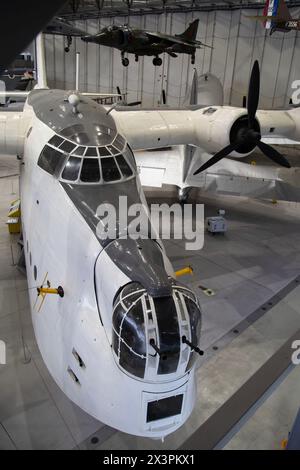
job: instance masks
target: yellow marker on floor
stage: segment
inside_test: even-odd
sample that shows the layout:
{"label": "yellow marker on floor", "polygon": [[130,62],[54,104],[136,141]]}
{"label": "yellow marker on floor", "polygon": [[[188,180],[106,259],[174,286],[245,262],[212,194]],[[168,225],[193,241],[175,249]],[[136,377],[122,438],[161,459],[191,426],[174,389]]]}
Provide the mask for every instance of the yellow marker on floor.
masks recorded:
{"label": "yellow marker on floor", "polygon": [[281,442],[281,448],[282,450],[286,450],[287,444],[288,444],[288,440],[287,439],[283,439]]}
{"label": "yellow marker on floor", "polygon": [[189,267],[186,267],[182,269],[175,272],[175,276],[178,277],[180,277],[188,274],[192,275],[193,273],[193,268],[191,266],[187,266]]}
{"label": "yellow marker on floor", "polygon": [[211,289],[201,285],[199,285],[199,288],[202,290],[204,294],[208,296],[212,296],[216,294],[215,293],[214,290]]}

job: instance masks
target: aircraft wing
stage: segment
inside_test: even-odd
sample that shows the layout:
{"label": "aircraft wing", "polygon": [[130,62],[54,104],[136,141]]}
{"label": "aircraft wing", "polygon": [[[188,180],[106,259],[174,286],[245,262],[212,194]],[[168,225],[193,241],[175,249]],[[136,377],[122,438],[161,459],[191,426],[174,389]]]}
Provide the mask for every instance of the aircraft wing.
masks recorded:
{"label": "aircraft wing", "polygon": [[15,98],[27,98],[30,92],[31,91],[5,91],[1,92],[0,90],[0,101],[2,97],[3,98],[10,97]]}
{"label": "aircraft wing", "polygon": [[235,160],[226,158],[203,173],[193,176],[193,170],[210,158],[202,149],[196,149],[187,166],[185,161],[187,148],[183,146],[175,146],[170,148],[160,149],[153,151],[139,151],[135,153],[141,184],[146,187],[162,187],[167,184],[183,189],[189,187],[199,188],[204,191],[220,194],[251,197],[257,197],[290,201],[300,201],[300,183],[297,176],[296,170],[289,170],[263,164],[267,161],[259,155],[255,156],[256,166],[242,160]]}
{"label": "aircraft wing", "polygon": [[[169,109],[144,110],[140,109],[130,111],[114,109],[112,114],[121,133],[123,133],[134,150],[138,150],[188,144],[202,148],[210,154],[214,154],[229,144],[229,135],[233,125],[240,118],[246,115],[245,108],[235,108],[223,106],[212,106],[193,110]],[[257,118],[260,124],[262,136],[272,138],[276,137],[287,138],[294,141],[300,141],[300,108],[287,111],[257,111]]]}
{"label": "aircraft wing", "polygon": [[[121,99],[123,95],[116,93],[100,93],[84,92],[80,92],[80,95],[94,100],[98,99],[115,98]],[[0,100],[1,102],[1,98],[11,97],[12,98],[22,98],[26,99],[30,93],[32,91],[2,91],[4,92],[0,92]]]}
{"label": "aircraft wing", "polygon": [[86,32],[59,18],[53,18],[50,23],[45,26],[43,30],[44,33],[49,34],[68,36],[80,37],[86,35]]}
{"label": "aircraft wing", "polygon": [[195,47],[199,47],[200,45],[200,41],[190,42],[185,41],[179,37],[168,35],[163,34],[158,32],[157,33],[153,32],[146,32],[147,35],[149,39],[153,42],[157,42],[157,40],[159,40],[165,43],[170,45],[174,44],[178,44],[184,46]]}
{"label": "aircraft wing", "polygon": [[102,98],[122,98],[122,94],[114,93],[102,93],[84,92],[80,92],[80,95],[93,99]]}

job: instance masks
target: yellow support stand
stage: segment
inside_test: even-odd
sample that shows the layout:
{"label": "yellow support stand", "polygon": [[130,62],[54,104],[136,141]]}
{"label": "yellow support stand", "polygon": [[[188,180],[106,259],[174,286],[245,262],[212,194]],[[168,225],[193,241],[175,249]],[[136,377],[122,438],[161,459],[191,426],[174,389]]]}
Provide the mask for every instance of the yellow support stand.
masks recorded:
{"label": "yellow support stand", "polygon": [[250,162],[252,163],[250,164],[255,166],[256,165],[256,161],[254,160],[253,160]]}
{"label": "yellow support stand", "polygon": [[19,199],[12,202],[10,208],[8,216],[7,223],[9,231],[9,233],[13,234],[14,233],[20,233],[21,229],[21,218],[20,220],[21,214],[20,203],[20,199]]}
{"label": "yellow support stand", "polygon": [[191,266],[187,266],[189,267],[186,267],[182,269],[175,272],[175,276],[178,277],[180,277],[188,274],[192,275],[193,273],[193,268]]}

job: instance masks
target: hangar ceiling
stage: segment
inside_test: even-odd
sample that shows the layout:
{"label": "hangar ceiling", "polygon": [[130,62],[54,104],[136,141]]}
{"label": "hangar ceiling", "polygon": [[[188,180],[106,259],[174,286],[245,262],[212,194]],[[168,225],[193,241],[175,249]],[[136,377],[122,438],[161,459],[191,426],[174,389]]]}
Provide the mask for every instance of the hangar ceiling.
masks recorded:
{"label": "hangar ceiling", "polygon": [[[61,16],[69,20],[92,19],[93,18],[106,17],[136,15],[160,14],[166,12],[170,13],[181,12],[242,9],[261,8],[265,5],[265,0],[209,0],[211,1],[203,0],[70,0],[65,6],[60,13]],[[292,0],[285,2],[290,6],[300,6],[300,0]]]}

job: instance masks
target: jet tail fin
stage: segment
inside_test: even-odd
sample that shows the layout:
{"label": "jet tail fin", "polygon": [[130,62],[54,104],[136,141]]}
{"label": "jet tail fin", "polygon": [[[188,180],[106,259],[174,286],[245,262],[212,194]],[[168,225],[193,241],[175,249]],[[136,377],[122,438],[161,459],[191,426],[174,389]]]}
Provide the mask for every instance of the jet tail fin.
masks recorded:
{"label": "jet tail fin", "polygon": [[277,14],[280,19],[287,20],[287,21],[292,19],[291,15],[287,6],[284,0],[279,0],[278,11],[277,9]]}
{"label": "jet tail fin", "polygon": [[275,26],[278,21],[287,21],[291,19],[291,16],[287,6],[284,0],[267,0],[264,9],[263,13],[263,17],[265,17],[264,25],[265,29],[270,29]]}
{"label": "jet tail fin", "polygon": [[191,41],[191,42],[196,40],[198,30],[199,20],[200,19],[197,19],[190,23],[188,27],[182,34],[176,35],[176,36],[181,38],[187,41]]}

